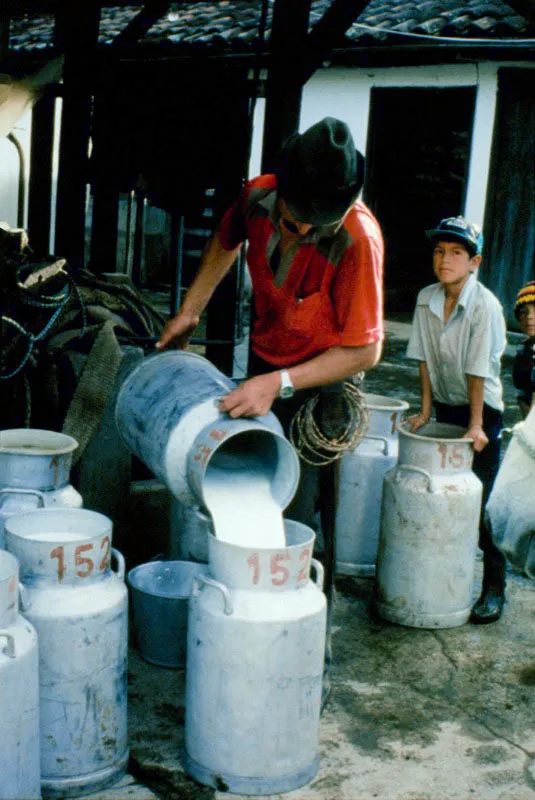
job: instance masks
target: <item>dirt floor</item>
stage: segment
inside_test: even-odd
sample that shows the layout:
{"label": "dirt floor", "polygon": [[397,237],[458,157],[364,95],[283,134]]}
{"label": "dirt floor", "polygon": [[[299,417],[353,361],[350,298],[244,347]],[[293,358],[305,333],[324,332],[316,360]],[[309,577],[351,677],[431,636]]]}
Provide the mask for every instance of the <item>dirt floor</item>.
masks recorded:
{"label": "dirt floor", "polygon": [[[486,626],[465,625],[454,629],[422,630],[393,625],[376,617],[372,606],[373,578],[338,577],[334,618],[333,692],[321,720],[319,750],[321,758],[319,772],[309,785],[280,796],[294,800],[535,800],[535,638],[534,629],[535,595],[532,582],[508,569],[507,607],[500,622]],[[184,671],[150,666],[132,649],[129,664],[129,715],[131,758],[128,775],[114,787],[92,796],[93,800],[208,798],[220,799],[229,795],[201,786],[184,774],[180,757],[184,731]],[[408,400],[414,408],[418,403],[417,365],[404,360],[407,326],[391,323],[382,363],[366,376],[365,391]],[[511,378],[511,354],[503,361],[507,404],[505,423],[509,427],[519,420]],[[158,536],[165,535],[167,506],[163,495],[155,491],[150,512],[161,533],[152,538],[153,548],[159,548]],[[482,564],[478,562],[474,596],[478,594]],[[135,514],[142,525],[138,505]]]}

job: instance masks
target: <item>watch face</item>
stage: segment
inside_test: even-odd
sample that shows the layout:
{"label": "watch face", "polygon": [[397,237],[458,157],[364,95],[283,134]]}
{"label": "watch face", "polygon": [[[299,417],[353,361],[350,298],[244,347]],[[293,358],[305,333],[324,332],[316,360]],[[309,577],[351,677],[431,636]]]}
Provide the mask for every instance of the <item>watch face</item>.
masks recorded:
{"label": "watch face", "polygon": [[279,394],[281,398],[288,398],[293,396],[294,392],[293,388],[290,386],[283,386],[280,390]]}

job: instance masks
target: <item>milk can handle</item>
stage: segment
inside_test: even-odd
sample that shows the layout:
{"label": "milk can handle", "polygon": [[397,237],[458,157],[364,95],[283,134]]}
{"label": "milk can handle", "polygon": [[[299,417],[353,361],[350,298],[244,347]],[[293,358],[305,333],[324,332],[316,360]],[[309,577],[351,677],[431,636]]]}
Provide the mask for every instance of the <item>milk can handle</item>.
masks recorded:
{"label": "milk can handle", "polygon": [[389,442],[386,437],[371,435],[366,434],[362,439],[378,441],[384,444],[383,454],[388,457],[389,453]]}
{"label": "milk can handle", "polygon": [[119,551],[114,548],[111,548],[111,553],[115,558],[117,562],[117,568],[116,573],[118,577],[123,581],[125,577],[125,560],[123,555]]}
{"label": "milk can handle", "polygon": [[234,610],[231,595],[229,589],[223,584],[201,573],[199,573],[194,577],[191,595],[196,597],[199,593],[199,583],[202,582],[219,590],[223,596],[224,604],[224,611],[225,615],[232,615]]}
{"label": "milk can handle", "polygon": [[314,582],[320,591],[323,591],[324,583],[324,568],[321,562],[313,558],[311,561],[311,565],[314,569],[316,573],[316,578]]}
{"label": "milk can handle", "polygon": [[0,639],[3,638],[7,639],[7,644],[3,647],[1,652],[8,657],[13,659],[16,657],[15,648],[15,639],[13,635],[5,631],[0,631]]}
{"label": "milk can handle", "polygon": [[25,586],[20,581],[18,585],[19,589],[19,599],[20,609],[24,612],[28,610],[31,606],[31,602],[29,594]]}
{"label": "milk can handle", "polygon": [[431,493],[436,493],[437,489],[433,480],[432,476],[429,472],[422,468],[410,465],[398,464],[397,467],[398,470],[405,470],[410,472],[414,472],[423,475],[428,481],[428,488]]}
{"label": "milk can handle", "polygon": [[10,488],[0,489],[0,495],[9,494],[22,495],[20,494],[32,495],[37,496],[38,500],[39,500],[38,507],[45,507],[45,498],[43,493],[38,490],[32,489],[26,489],[22,488],[18,489]]}

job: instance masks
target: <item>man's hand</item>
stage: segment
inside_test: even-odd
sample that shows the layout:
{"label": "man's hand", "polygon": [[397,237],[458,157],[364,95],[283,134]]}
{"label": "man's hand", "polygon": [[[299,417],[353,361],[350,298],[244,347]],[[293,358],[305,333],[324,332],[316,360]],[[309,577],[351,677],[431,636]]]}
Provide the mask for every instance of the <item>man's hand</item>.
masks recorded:
{"label": "man's hand", "polygon": [[262,375],[260,375],[247,380],[221,400],[219,407],[221,411],[227,413],[233,418],[244,417],[262,416],[270,410],[274,401],[278,396],[281,384],[279,371]]}
{"label": "man's hand", "polygon": [[489,441],[481,425],[470,425],[466,433],[462,438],[468,438],[473,440],[473,447],[475,452],[481,452],[487,445]]}
{"label": "man's hand", "polygon": [[181,311],[174,317],[166,323],[159,340],[155,345],[157,349],[164,349],[173,342],[178,349],[187,349],[189,340],[191,336],[198,324],[199,318],[193,316]]}
{"label": "man's hand", "polygon": [[405,419],[404,422],[407,423],[410,429],[410,432],[415,433],[419,429],[429,422],[430,416],[426,415],[422,413],[417,414],[412,416]]}

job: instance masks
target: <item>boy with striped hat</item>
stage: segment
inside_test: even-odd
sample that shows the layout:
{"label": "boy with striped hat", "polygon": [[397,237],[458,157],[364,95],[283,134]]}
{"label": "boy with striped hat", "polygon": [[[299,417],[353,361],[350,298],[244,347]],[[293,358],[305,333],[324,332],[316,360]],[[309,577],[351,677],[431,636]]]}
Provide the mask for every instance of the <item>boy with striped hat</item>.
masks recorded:
{"label": "boy with striped hat", "polygon": [[527,416],[532,406],[535,395],[535,281],[529,281],[518,293],[515,304],[514,313],[519,322],[523,332],[528,338],[518,350],[515,357],[513,368],[513,383],[518,391],[517,400],[523,419]]}

